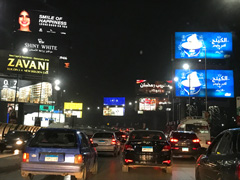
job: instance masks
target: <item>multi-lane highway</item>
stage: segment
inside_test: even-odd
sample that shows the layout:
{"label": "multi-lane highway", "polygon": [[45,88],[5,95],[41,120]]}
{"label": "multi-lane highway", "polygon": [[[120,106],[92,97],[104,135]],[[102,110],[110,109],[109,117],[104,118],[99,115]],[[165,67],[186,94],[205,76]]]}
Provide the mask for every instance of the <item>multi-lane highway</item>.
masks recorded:
{"label": "multi-lane highway", "polygon": [[[114,157],[106,155],[99,155],[99,170],[97,175],[88,174],[87,180],[135,180],[133,179],[142,180],[160,180],[158,179],[165,180],[195,180],[195,171],[194,173],[195,165],[195,159],[173,159],[173,174],[171,175],[167,174],[163,172],[158,168],[138,168],[132,169],[127,173],[123,173],[121,169],[120,157]],[[0,180],[19,180],[23,179],[20,174],[20,169],[21,155],[14,155],[9,152],[4,152],[6,153],[0,154]],[[72,178],[68,176],[65,177],[58,176],[35,176],[33,180],[69,180]]]}

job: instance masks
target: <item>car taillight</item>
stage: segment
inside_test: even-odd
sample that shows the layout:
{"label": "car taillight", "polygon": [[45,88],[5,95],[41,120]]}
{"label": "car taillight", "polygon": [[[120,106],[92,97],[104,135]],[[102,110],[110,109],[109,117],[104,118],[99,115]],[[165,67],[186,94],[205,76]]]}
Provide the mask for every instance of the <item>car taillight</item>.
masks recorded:
{"label": "car taillight", "polygon": [[193,150],[197,150],[197,148],[192,148]]}
{"label": "car taillight", "polygon": [[128,145],[126,144],[124,149],[126,150],[133,151],[135,150],[133,148],[132,145]]}
{"label": "car taillight", "polygon": [[29,162],[29,153],[23,153],[23,156],[22,161],[25,162]]}
{"label": "car taillight", "polygon": [[170,164],[171,162],[171,160],[166,160],[161,163],[165,164]]}
{"label": "car taillight", "polygon": [[201,141],[198,139],[193,139],[192,142],[195,143],[199,143]]}
{"label": "car taillight", "polygon": [[165,145],[162,150],[163,151],[170,151],[171,150],[171,146],[169,145]]}
{"label": "car taillight", "polygon": [[129,159],[125,159],[125,162],[128,163],[133,162],[133,160]]}
{"label": "car taillight", "polygon": [[83,156],[81,155],[75,155],[74,162],[76,164],[81,164],[83,161]]}
{"label": "car taillight", "polygon": [[174,143],[178,142],[178,139],[171,138],[170,141],[170,142],[174,142]]}
{"label": "car taillight", "polygon": [[237,179],[240,180],[240,163],[237,168],[236,175],[237,175]]}
{"label": "car taillight", "polygon": [[116,140],[114,139],[112,139],[111,143],[112,145],[116,145]]}
{"label": "car taillight", "polygon": [[126,138],[126,135],[122,135],[122,138]]}
{"label": "car taillight", "polygon": [[90,138],[90,141],[93,145],[93,140],[94,139]]}
{"label": "car taillight", "polygon": [[178,150],[180,148],[178,147],[171,147],[171,149]]}
{"label": "car taillight", "polygon": [[211,145],[211,141],[207,141],[206,144]]}

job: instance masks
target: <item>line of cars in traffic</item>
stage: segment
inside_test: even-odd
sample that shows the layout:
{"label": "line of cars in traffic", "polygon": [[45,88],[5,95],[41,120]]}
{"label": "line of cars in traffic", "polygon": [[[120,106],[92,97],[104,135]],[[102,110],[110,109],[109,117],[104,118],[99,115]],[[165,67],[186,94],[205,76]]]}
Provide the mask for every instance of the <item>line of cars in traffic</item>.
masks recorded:
{"label": "line of cars in traffic", "polygon": [[[87,134],[82,130],[77,129],[51,128],[45,128],[39,130],[34,136],[27,136],[31,140],[16,140],[15,143],[24,145],[27,141],[26,147],[23,151],[23,161],[21,167],[21,174],[24,179],[32,179],[34,175],[42,174],[69,175],[75,176],[78,180],[82,180],[86,179],[87,171],[96,174],[98,169],[98,154],[109,154],[116,156],[122,152],[121,159],[123,172],[128,172],[130,168],[141,167],[159,167],[167,173],[172,173],[172,159],[177,157],[188,158],[192,157],[197,158],[196,167],[196,180],[213,180],[240,179],[240,129],[233,129],[225,130],[217,136],[206,151],[201,151],[203,150],[200,144],[200,140],[194,132],[186,131],[172,131],[167,137],[162,131],[148,130],[134,130],[127,134],[123,132],[118,132],[106,130],[98,131]],[[14,137],[19,133],[17,130],[9,132],[9,137]],[[4,138],[8,137],[7,133]]]}

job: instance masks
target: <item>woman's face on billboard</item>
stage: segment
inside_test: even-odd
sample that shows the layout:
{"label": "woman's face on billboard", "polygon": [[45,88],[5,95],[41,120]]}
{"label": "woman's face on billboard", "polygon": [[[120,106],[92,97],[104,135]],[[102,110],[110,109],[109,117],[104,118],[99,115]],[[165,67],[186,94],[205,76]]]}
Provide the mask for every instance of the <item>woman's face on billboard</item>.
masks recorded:
{"label": "woman's face on billboard", "polygon": [[25,28],[29,26],[30,24],[30,17],[28,13],[29,12],[23,11],[22,11],[19,16],[19,18],[20,30],[22,29],[20,28]]}

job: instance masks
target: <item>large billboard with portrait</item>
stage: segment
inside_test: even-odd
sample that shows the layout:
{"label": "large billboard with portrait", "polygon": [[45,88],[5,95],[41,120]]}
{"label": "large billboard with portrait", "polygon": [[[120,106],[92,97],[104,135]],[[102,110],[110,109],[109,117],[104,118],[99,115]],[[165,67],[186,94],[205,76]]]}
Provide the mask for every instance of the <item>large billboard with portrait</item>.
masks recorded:
{"label": "large billboard with portrait", "polygon": [[159,94],[165,94],[168,90],[169,92],[171,87],[170,83],[161,81],[156,81],[140,80],[136,80],[136,90],[138,95]]}
{"label": "large billboard with portrait", "polygon": [[52,102],[52,84],[48,82],[43,82],[26,80],[5,78],[0,78],[0,93],[1,101],[12,102],[32,103],[43,104],[51,104]]}
{"label": "large billboard with portrait", "polygon": [[205,93],[206,85],[205,81],[206,81],[207,78],[207,96],[209,97],[228,98],[233,98],[234,96],[234,82],[233,71],[231,70],[207,70],[207,77],[206,79],[205,74],[205,70],[192,70],[176,69],[175,72],[175,78],[176,76],[178,80],[179,81],[175,82],[175,86],[176,96],[189,97],[189,96],[196,97],[205,97]]}
{"label": "large billboard with portrait", "polygon": [[125,108],[123,107],[104,107],[103,110],[103,116],[124,116],[125,110]]}
{"label": "large billboard with portrait", "polygon": [[206,53],[206,58],[217,59],[221,59],[228,58],[231,56],[232,50],[232,33],[228,32],[175,32],[175,59],[198,59],[205,58],[205,51]]}
{"label": "large billboard with portrait", "polygon": [[37,53],[31,54],[33,53],[28,53],[25,55],[22,53],[17,52],[3,51],[4,50],[0,51],[0,59],[1,57],[0,66],[0,72],[2,73],[27,74],[40,76],[44,75],[48,75],[52,76],[56,74],[58,71],[58,61],[52,56],[46,56],[42,54]]}

